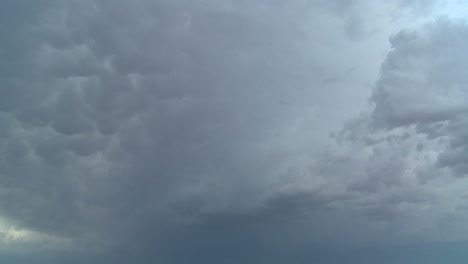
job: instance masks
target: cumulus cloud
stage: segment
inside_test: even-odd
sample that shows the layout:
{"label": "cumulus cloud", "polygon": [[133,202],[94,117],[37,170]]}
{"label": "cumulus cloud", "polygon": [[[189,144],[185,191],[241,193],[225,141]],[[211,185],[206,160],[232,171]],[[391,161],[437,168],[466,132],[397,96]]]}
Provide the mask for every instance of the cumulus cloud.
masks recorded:
{"label": "cumulus cloud", "polygon": [[[445,19],[440,19],[417,30],[404,30],[391,38],[392,48],[381,68],[380,77],[375,86],[371,99],[372,109],[348,124],[338,135],[340,145],[347,145],[346,156],[353,152],[362,153],[363,159],[354,159],[347,169],[361,170],[361,176],[354,177],[348,189],[365,194],[365,204],[363,212],[369,217],[381,221],[399,222],[414,231],[421,227],[425,230],[418,235],[430,239],[466,239],[466,230],[464,224],[466,213],[462,206],[465,202],[464,191],[459,187],[467,181],[461,178],[467,173],[462,161],[465,154],[463,134],[466,114],[465,92],[466,80],[461,70],[465,62],[462,52],[466,45],[466,24],[461,22],[451,22]],[[447,219],[451,218],[451,230],[438,231]],[[406,221],[401,220],[414,217],[423,219]],[[405,235],[412,234],[403,228]]]}

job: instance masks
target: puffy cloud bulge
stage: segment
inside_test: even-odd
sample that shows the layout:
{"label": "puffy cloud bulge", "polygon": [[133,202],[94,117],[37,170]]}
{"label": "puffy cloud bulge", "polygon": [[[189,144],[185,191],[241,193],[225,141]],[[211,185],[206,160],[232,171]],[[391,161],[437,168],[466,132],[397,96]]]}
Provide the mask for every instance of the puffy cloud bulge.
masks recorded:
{"label": "puffy cloud bulge", "polygon": [[[252,259],[253,253],[281,248],[286,252],[327,245],[347,246],[371,243],[398,243],[415,241],[464,240],[468,236],[465,189],[467,168],[466,114],[467,96],[464,51],[468,42],[466,23],[442,19],[394,34],[388,43],[388,37],[411,21],[415,25],[424,20],[419,1],[251,1],[123,1],[8,1],[2,1],[0,33],[5,37],[0,46],[0,214],[17,228],[0,228],[0,243],[34,234],[35,240],[59,247],[57,241],[67,241],[67,248],[80,252],[98,251],[135,253],[184,262],[183,258],[216,259]],[[32,241],[14,246],[29,248]]]}

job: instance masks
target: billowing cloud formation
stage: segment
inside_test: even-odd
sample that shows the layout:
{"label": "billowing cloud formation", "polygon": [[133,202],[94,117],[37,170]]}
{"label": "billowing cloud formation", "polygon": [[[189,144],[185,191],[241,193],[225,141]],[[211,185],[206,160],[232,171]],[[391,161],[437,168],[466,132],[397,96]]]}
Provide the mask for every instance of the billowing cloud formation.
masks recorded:
{"label": "billowing cloud formation", "polygon": [[[466,23],[453,23],[444,19],[440,19],[416,31],[408,30],[402,31],[391,38],[392,48],[381,69],[381,76],[374,89],[371,99],[373,110],[348,124],[338,137],[347,144],[352,144],[352,152],[365,153],[361,174],[363,178],[355,177],[349,188],[378,198],[378,202],[368,212],[368,216],[375,217],[379,220],[396,221],[409,217],[420,218],[407,226],[413,231],[423,227],[420,235],[436,239],[466,239],[467,230],[464,223],[466,219],[466,192],[462,187],[465,183],[466,168],[463,162],[466,152],[466,143],[464,139],[466,119],[466,78],[462,70],[466,61],[463,54],[468,39]],[[354,161],[351,167],[355,168],[359,161]],[[405,230],[405,236],[409,233]]]}
{"label": "billowing cloud formation", "polygon": [[[38,233],[52,247],[64,240],[73,254],[106,252],[115,259],[133,254],[153,257],[141,261],[164,260],[183,263],[193,259],[208,261],[272,261],[279,248],[287,256],[305,254],[310,248],[345,247],[375,243],[391,244],[467,239],[465,194],[462,187],[466,173],[465,111],[466,100],[463,52],[468,40],[466,24],[441,19],[418,29],[402,31],[391,38],[391,49],[378,73],[392,28],[389,23],[404,24],[421,4],[417,1],[273,1],[131,1],[118,0],[110,2],[90,1],[36,1],[27,5],[15,0],[2,2],[0,32],[8,38],[0,44],[2,78],[0,82],[0,214],[19,228],[0,232],[0,236],[20,240]],[[369,96],[371,105],[362,111]]]}
{"label": "billowing cloud formation", "polygon": [[375,119],[388,127],[415,126],[420,133],[425,134],[432,139],[446,139],[448,145],[438,157],[438,165],[452,169],[457,176],[464,176],[467,172],[463,161],[466,144],[464,139],[467,109],[466,104],[467,92],[465,87],[467,80],[463,71],[466,56],[461,52],[467,45],[466,24],[453,24],[444,19],[420,32],[402,32],[393,39],[395,50],[389,57],[383,69],[387,74],[382,78],[374,95],[374,99],[377,103],[376,109],[374,113]]}

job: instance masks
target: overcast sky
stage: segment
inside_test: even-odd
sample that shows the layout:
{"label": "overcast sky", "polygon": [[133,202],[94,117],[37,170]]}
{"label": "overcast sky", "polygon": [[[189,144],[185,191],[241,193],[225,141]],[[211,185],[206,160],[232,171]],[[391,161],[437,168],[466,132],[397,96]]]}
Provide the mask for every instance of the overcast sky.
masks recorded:
{"label": "overcast sky", "polygon": [[363,263],[372,264],[466,263],[468,257],[468,25],[465,20],[468,4],[460,0],[111,0],[1,0],[0,5],[0,261],[7,263],[59,264],[63,263],[252,264],[314,263],[319,264]]}

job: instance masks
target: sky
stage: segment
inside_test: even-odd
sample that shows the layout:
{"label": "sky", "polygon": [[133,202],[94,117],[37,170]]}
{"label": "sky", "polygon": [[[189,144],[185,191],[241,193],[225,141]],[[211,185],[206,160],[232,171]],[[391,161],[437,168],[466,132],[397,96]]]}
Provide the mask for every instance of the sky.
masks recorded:
{"label": "sky", "polygon": [[468,27],[466,19],[468,3],[461,0],[128,0],[2,0],[0,6],[0,259],[4,263],[61,263],[254,264],[330,264],[353,263],[409,264],[464,263],[468,260],[468,155]]}

